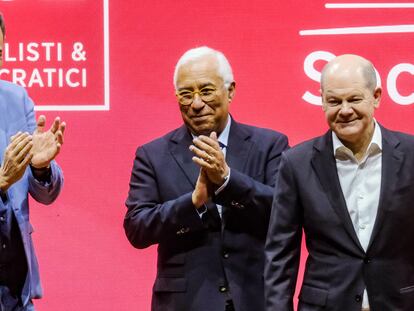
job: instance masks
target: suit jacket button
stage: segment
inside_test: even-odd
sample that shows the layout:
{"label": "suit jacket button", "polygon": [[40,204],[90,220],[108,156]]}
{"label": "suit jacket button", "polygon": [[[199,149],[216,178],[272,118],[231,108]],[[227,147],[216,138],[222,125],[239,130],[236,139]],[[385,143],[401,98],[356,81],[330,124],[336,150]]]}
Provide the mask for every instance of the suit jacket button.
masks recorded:
{"label": "suit jacket button", "polygon": [[365,257],[367,258],[364,258],[363,262],[366,264],[367,264],[371,263],[371,259],[369,257]]}
{"label": "suit jacket button", "polygon": [[229,257],[229,253],[225,251],[223,251],[223,258],[228,259]]}
{"label": "suit jacket button", "polygon": [[227,287],[223,285],[224,286],[219,286],[219,291],[222,293],[227,292],[228,288]]}
{"label": "suit jacket button", "polygon": [[356,303],[357,302],[361,302],[362,300],[362,296],[360,295],[356,295],[355,298]]}

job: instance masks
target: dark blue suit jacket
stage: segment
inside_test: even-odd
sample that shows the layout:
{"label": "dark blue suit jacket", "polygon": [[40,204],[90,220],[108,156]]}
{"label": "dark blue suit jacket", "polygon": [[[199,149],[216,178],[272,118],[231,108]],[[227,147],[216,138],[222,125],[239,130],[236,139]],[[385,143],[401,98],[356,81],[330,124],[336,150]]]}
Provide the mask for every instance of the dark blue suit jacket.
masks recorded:
{"label": "dark blue suit jacket", "polygon": [[371,311],[414,311],[414,137],[406,134],[390,131],[381,127],[383,148],[380,198],[377,217],[366,253],[360,244],[349,215],[338,177],[332,144],[332,136],[330,130],[324,135],[295,147],[283,154],[279,171],[266,246],[266,310],[293,311],[293,297],[298,269],[302,229],[305,233],[306,243],[309,253],[302,287],[299,297],[299,306],[298,310],[360,311],[364,289],[367,288]]}
{"label": "dark blue suit jacket", "polygon": [[288,145],[286,136],[270,130],[258,128],[237,123],[232,120],[227,149],[226,160],[231,169],[231,176],[227,186],[213,201],[223,206],[223,218],[221,223],[215,203],[208,204],[207,218],[201,219],[192,203],[191,197],[200,169],[192,160],[193,153],[188,149],[192,142],[192,136],[184,125],[168,134],[137,149],[130,185],[129,195],[126,203],[128,210],[123,223],[129,241],[137,248],[144,248],[158,243],[158,253],[157,276],[153,289],[152,310],[203,311],[224,310],[225,300],[231,296],[237,311],[248,310],[264,310],[263,270],[264,266],[264,246],[271,206],[275,176],[277,172],[281,153]]}

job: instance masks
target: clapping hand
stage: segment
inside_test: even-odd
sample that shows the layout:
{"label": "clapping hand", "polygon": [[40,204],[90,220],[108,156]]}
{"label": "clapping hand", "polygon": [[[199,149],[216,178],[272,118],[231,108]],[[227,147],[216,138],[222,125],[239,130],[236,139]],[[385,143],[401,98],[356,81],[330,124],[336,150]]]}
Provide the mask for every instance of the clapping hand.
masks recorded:
{"label": "clapping hand", "polygon": [[225,157],[221,149],[215,132],[213,132],[208,136],[201,135],[193,140],[194,145],[190,145],[190,149],[194,154],[193,161],[201,167],[205,172],[209,180],[217,187],[221,186],[224,182],[225,176],[229,175],[229,168],[225,160]]}
{"label": "clapping hand", "polygon": [[41,115],[37,121],[37,127],[32,136],[33,146],[31,152],[32,153],[31,166],[35,168],[40,169],[49,167],[51,161],[57,156],[60,151],[64,138],[64,133],[66,125],[65,122],[61,122],[60,118],[56,117],[52,125],[49,130],[45,131],[46,119],[45,115]]}
{"label": "clapping hand", "polygon": [[0,170],[0,189],[4,191],[8,189],[12,185],[22,177],[26,169],[32,158],[31,150],[33,145],[32,136],[26,132],[24,133],[18,132],[17,134],[11,137],[11,141],[6,149],[3,157],[3,161]]}

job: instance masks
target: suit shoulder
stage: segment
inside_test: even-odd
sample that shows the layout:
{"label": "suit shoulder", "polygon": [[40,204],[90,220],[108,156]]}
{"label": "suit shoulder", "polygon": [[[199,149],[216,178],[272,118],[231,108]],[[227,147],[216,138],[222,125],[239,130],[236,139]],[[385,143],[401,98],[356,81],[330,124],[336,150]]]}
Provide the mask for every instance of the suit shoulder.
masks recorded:
{"label": "suit shoulder", "polygon": [[393,131],[387,130],[389,131],[398,138],[402,141],[405,141],[410,143],[414,143],[414,135],[407,133],[397,131]]}
{"label": "suit shoulder", "polygon": [[3,95],[14,96],[18,97],[21,96],[25,95],[27,93],[25,89],[21,86],[10,82],[8,81],[0,80],[0,91]]}
{"label": "suit shoulder", "polygon": [[[0,108],[3,109],[12,105],[13,109],[8,109],[8,113],[12,113],[20,118],[20,113],[25,113],[25,111],[29,111],[33,109],[33,104],[31,100],[30,100],[26,91],[23,87],[13,83],[4,80],[0,80]],[[14,119],[14,116],[10,116],[10,118]]]}
{"label": "suit shoulder", "polygon": [[144,149],[151,153],[154,152],[159,152],[163,150],[166,150],[168,143],[175,134],[179,129],[180,128],[178,128],[171,131],[164,135],[154,139],[138,147],[137,149]]}
{"label": "suit shoulder", "polygon": [[324,136],[319,136],[314,138],[313,138],[300,143],[294,146],[285,152],[285,154],[289,159],[301,161],[311,156],[314,145],[318,143],[322,140]]}
{"label": "suit shoulder", "polygon": [[272,129],[260,127],[255,126],[241,123],[237,123],[238,126],[242,129],[248,132],[253,136],[260,136],[260,137],[265,139],[267,138],[272,140],[279,139],[286,139],[287,141],[287,136],[284,134],[278,131]]}
{"label": "suit shoulder", "polygon": [[414,135],[407,133],[382,128],[383,133],[381,134],[383,135],[385,139],[389,139],[389,137],[391,137],[391,141],[395,138],[399,143],[399,147],[403,149],[413,150],[414,148]]}

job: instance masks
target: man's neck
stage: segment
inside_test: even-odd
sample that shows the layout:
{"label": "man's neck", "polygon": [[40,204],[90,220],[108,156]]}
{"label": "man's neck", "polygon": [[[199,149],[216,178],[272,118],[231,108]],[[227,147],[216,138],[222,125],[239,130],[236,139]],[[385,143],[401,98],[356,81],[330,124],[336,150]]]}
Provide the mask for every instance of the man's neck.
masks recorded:
{"label": "man's neck", "polygon": [[341,141],[344,145],[346,147],[352,151],[356,159],[359,161],[363,159],[366,153],[370,143],[372,140],[374,134],[375,128],[375,123],[373,120],[371,127],[366,131],[362,137],[356,141],[354,142],[345,141],[340,139]]}

